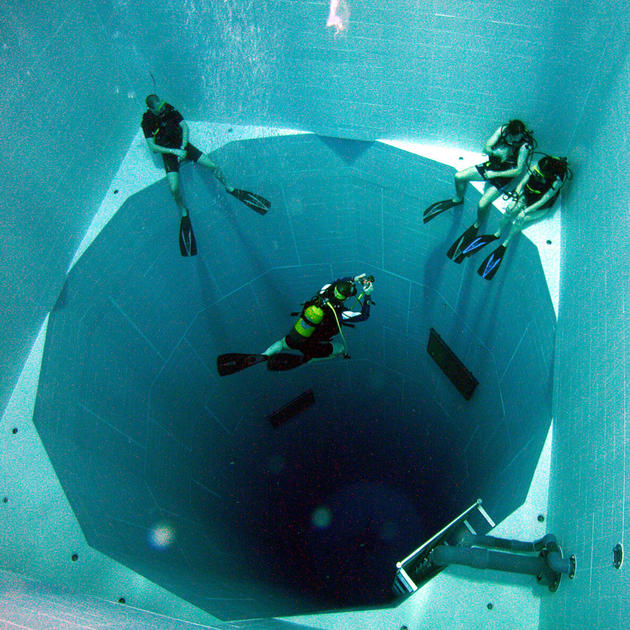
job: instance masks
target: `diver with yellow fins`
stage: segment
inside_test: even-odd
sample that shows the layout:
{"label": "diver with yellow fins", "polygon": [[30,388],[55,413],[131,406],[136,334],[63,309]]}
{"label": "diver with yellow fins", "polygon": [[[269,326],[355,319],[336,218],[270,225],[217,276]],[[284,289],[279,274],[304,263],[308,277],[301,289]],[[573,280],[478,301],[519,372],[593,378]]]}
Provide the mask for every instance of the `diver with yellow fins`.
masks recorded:
{"label": "diver with yellow fins", "polygon": [[[228,375],[265,361],[269,370],[278,371],[291,369],[308,362],[331,359],[342,356],[346,359],[350,357],[341,328],[345,325],[350,326],[369,318],[374,279],[372,275],[363,274],[353,277],[343,277],[323,286],[318,293],[305,303],[296,322],[287,335],[273,344],[261,354],[246,354],[232,353],[220,355],[217,359],[218,375]],[[360,307],[360,311],[349,310],[344,302],[353,297]],[[332,340],[338,333],[341,337],[342,342]],[[361,293],[357,296],[357,284],[361,289]]]}

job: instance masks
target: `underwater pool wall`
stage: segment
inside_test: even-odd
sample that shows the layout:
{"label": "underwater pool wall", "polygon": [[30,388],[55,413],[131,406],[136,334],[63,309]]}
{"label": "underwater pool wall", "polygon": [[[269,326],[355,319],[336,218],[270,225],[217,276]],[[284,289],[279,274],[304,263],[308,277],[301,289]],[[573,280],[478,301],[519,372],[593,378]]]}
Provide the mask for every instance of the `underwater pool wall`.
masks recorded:
{"label": "underwater pool wall", "polygon": [[111,35],[103,30],[91,3],[16,2],[9,0],[0,6],[0,68],[4,86],[0,105],[6,122],[0,135],[0,146],[6,161],[0,189],[2,260],[0,267],[0,311],[3,333],[0,337],[0,407],[4,410],[44,319],[59,295],[68,265],[108,186],[137,131],[137,103],[128,96],[133,90],[110,43]]}
{"label": "underwater pool wall", "polygon": [[[589,174],[574,182],[571,203],[577,203],[566,236],[564,300],[566,304],[557,350],[564,363],[555,387],[556,407],[563,422],[553,460],[557,462],[554,531],[572,531],[577,520],[581,528],[565,541],[591,563],[572,589],[545,603],[544,627],[563,627],[565,611],[584,605],[578,617],[585,627],[598,625],[597,614],[613,627],[627,619],[624,572],[610,573],[610,548],[625,535],[626,423],[627,360],[627,277],[621,261],[627,258],[627,203],[623,157],[627,152],[627,47],[628,21],[625,3],[590,3],[568,13],[563,2],[525,7],[499,2],[490,9],[438,2],[419,14],[402,3],[380,7],[351,7],[355,30],[337,37],[319,27],[319,6],[291,3],[283,47],[277,39],[276,3],[259,3],[262,11],[249,12],[245,3],[231,3],[236,12],[221,19],[234,29],[219,28],[211,51],[200,38],[192,51],[182,49],[181,31],[171,25],[185,23],[188,35],[214,29],[212,11],[199,4],[206,21],[178,19],[180,9],[166,2],[149,27],[133,3],[75,3],[71,6],[6,2],[1,9],[5,29],[0,55],[9,88],[3,93],[3,108],[12,124],[4,126],[0,140],[8,163],[3,181],[2,264],[2,378],[0,394],[4,409],[44,318],[59,297],[66,269],[101,198],[137,130],[142,94],[152,87],[146,71],[160,65],[159,90],[191,108],[185,114],[203,119],[210,110],[221,120],[274,121],[368,140],[387,132],[476,147],[497,121],[516,114],[531,121],[546,148],[566,153]],[[3,459],[3,465],[26,475],[5,474],[9,511],[14,508],[10,497],[27,496],[24,480],[39,479],[50,489],[51,504],[20,504],[21,536],[28,540],[51,512],[53,477],[49,469]],[[3,543],[3,566],[47,573],[74,582],[78,574],[53,564],[54,553],[39,546],[20,548],[21,558]],[[260,25],[254,44],[263,40],[271,44],[254,55],[228,55],[253,38],[240,38],[241,25]],[[22,400],[16,427],[3,423],[3,431],[35,439],[26,426],[28,403]],[[245,68],[264,67],[263,78],[230,66],[243,57]],[[471,49],[488,62],[471,68]],[[65,522],[54,525],[60,541],[69,530]],[[242,99],[244,80],[250,94],[260,86],[258,97]],[[612,207],[619,222],[601,220]],[[505,51],[495,59],[487,53],[490,46]],[[78,582],[99,581],[101,570]],[[573,373],[576,355],[581,369],[591,370]],[[70,151],[64,150],[69,137],[76,139]],[[600,188],[589,185],[592,178],[602,183]],[[496,76],[507,77],[496,89]]]}
{"label": "underwater pool wall", "polygon": [[506,0],[488,4],[441,0],[424,5],[400,0],[382,5],[347,1],[350,14],[346,31],[326,27],[329,9],[326,3],[275,0],[215,2],[200,0],[184,3],[170,0],[145,8],[144,3],[109,0],[95,4],[81,0],[63,3],[8,0],[0,8],[3,29],[0,62],[6,84],[1,103],[7,119],[0,138],[7,165],[0,187],[4,220],[0,225],[3,247],[0,288],[3,328],[11,332],[0,337],[0,406],[4,408],[43,321],[58,297],[67,267],[138,128],[146,93],[156,91],[177,105],[188,119],[297,128],[326,135],[368,140],[389,137],[477,150],[500,121],[519,116],[533,127],[543,149],[566,153],[591,85],[600,72],[601,58],[610,42],[620,38],[625,23],[624,2],[588,3],[567,13],[564,0],[522,6]]}
{"label": "underwater pool wall", "polygon": [[625,547],[628,541],[630,508],[627,489],[630,482],[629,424],[630,348],[630,238],[630,189],[625,158],[630,150],[628,131],[630,82],[629,27],[627,14],[619,20],[619,37],[609,46],[600,78],[592,86],[582,124],[576,133],[571,154],[576,156],[576,176],[566,200],[569,208],[563,219],[563,241],[554,405],[554,439],[550,493],[550,529],[562,534],[562,544],[577,555],[579,571],[571,587],[542,602],[541,628],[561,628],[569,609],[579,628],[624,628],[630,615],[629,599],[630,581],[626,563],[617,570],[613,564],[613,548],[620,543]]}
{"label": "underwater pool wall", "polygon": [[[181,169],[199,250],[199,256],[182,259],[177,244],[177,218],[161,211],[170,198],[162,180],[129,198],[74,267],[49,321],[34,421],[89,544],[222,620],[394,603],[391,587],[395,562],[480,497],[497,523],[522,504],[551,421],[551,390],[555,317],[536,247],[523,237],[505,264],[503,282],[490,284],[476,276],[474,264],[454,265],[442,251],[471,218],[478,193],[472,192],[465,208],[424,226],[420,210],[449,183],[452,169],[385,145],[301,135],[233,142],[214,154],[230,179],[273,200],[271,211],[262,217],[225,194],[210,175],[188,167]],[[260,352],[292,326],[291,312],[328,280],[365,271],[376,275],[375,303],[370,320],[345,332],[352,359],[304,367],[289,373],[268,373],[262,365],[223,379],[215,371],[216,356],[225,352]],[[428,333],[433,325],[481,382],[470,402],[465,400],[427,354]],[[311,387],[316,405],[276,431],[264,418]],[[172,532],[173,540],[162,546],[151,543],[156,529]],[[314,514],[327,512],[330,523],[314,525]],[[264,162],[270,165],[261,181],[254,165]],[[536,376],[526,389],[525,374]]]}

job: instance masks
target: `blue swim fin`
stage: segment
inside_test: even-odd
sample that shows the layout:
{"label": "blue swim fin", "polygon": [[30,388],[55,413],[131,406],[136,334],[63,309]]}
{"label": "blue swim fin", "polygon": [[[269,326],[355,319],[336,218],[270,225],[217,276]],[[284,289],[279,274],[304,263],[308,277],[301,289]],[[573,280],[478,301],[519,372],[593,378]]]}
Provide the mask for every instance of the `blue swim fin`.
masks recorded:
{"label": "blue swim fin", "polygon": [[470,241],[463,249],[462,253],[463,257],[468,257],[475,253],[484,247],[488,244],[498,239],[498,237],[493,234],[484,234],[478,236]]}
{"label": "blue swim fin", "polygon": [[447,252],[447,256],[457,263],[461,263],[464,258],[464,250],[467,246],[476,236],[478,229],[473,223],[463,234],[462,233],[451,246]]}
{"label": "blue swim fin", "polygon": [[496,273],[503,259],[506,249],[505,245],[500,245],[497,249],[492,252],[482,263],[478,270],[478,274],[486,280],[491,280]]}

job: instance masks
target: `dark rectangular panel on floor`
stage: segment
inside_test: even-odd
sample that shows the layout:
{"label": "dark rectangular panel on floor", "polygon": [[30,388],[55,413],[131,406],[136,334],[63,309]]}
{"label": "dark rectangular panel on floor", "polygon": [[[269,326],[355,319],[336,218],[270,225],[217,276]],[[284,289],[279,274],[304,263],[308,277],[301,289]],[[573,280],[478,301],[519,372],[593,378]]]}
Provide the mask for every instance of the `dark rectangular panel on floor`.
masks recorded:
{"label": "dark rectangular panel on floor", "polygon": [[286,422],[314,404],[315,401],[313,391],[309,389],[285,405],[277,411],[267,417],[270,423],[276,428]]}
{"label": "dark rectangular panel on floor", "polygon": [[431,327],[427,350],[429,354],[466,400],[470,399],[478,383],[477,379],[470,372],[447,345],[433,328]]}

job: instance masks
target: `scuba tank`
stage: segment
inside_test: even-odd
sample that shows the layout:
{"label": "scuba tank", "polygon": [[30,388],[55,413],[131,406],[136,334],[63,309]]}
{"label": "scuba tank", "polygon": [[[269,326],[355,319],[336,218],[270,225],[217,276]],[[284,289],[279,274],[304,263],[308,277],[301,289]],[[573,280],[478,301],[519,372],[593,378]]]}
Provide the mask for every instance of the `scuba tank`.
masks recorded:
{"label": "scuba tank", "polygon": [[311,337],[315,329],[322,321],[324,317],[324,312],[319,299],[316,299],[305,305],[305,307],[287,336],[292,342],[298,344],[306,340]]}

